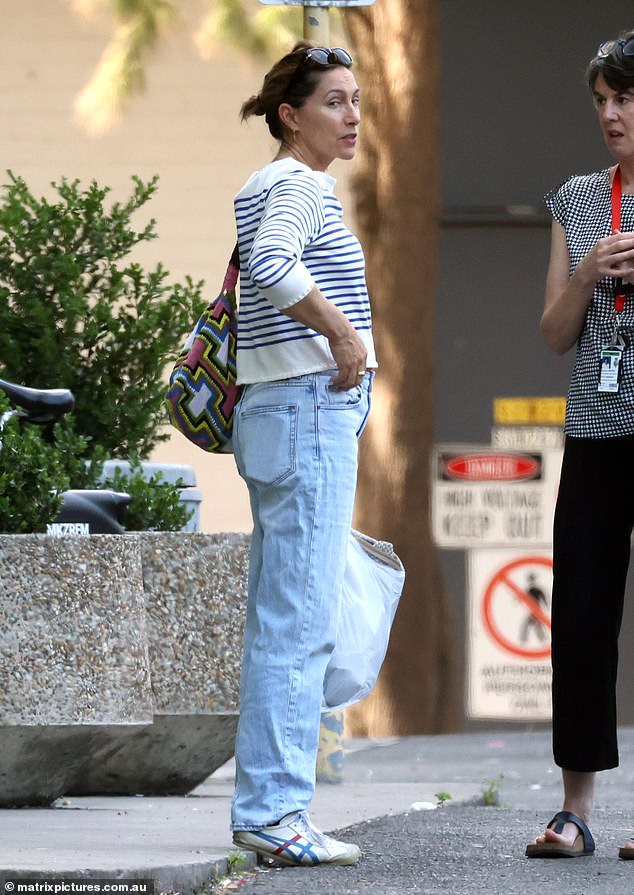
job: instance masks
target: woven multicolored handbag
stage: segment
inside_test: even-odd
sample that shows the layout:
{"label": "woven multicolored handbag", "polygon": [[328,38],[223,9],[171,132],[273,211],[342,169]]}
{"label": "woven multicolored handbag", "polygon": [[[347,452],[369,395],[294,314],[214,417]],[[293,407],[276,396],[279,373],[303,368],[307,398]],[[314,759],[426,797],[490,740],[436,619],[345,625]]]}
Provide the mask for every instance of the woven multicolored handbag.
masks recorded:
{"label": "woven multicolored handbag", "polygon": [[231,452],[231,440],[234,408],[242,390],[236,383],[237,318],[235,290],[239,272],[238,248],[236,244],[228,265],[221,293],[204,311],[177,358],[170,379],[170,385],[165,398],[171,424],[201,449],[210,452]]}

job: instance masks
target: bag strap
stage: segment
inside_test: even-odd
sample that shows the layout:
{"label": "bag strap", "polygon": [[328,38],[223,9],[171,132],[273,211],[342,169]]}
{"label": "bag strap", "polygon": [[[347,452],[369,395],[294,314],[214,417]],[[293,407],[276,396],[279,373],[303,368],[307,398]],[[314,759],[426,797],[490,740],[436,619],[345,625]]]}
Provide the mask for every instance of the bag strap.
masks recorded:
{"label": "bag strap", "polygon": [[235,291],[236,286],[239,274],[239,270],[240,264],[238,243],[236,242],[229,261],[223,284],[222,291],[223,293],[227,293]]}

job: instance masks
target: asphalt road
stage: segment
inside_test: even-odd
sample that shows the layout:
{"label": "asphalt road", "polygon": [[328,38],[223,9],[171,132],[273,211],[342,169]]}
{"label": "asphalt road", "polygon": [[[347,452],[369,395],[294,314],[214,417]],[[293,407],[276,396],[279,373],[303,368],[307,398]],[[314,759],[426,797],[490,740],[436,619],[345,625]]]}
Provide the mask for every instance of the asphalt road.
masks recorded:
{"label": "asphalt road", "polygon": [[400,895],[433,895],[438,892],[447,895],[632,895],[634,891],[634,863],[618,860],[618,846],[631,838],[631,812],[600,809],[593,814],[593,828],[601,831],[595,855],[589,858],[550,860],[529,860],[523,856],[526,842],[541,829],[544,813],[508,808],[449,804],[436,811],[418,811],[374,819],[338,832],[338,836],[358,843],[364,852],[361,862],[354,867],[281,868],[236,873],[217,887],[216,892],[236,892],[240,895]]}

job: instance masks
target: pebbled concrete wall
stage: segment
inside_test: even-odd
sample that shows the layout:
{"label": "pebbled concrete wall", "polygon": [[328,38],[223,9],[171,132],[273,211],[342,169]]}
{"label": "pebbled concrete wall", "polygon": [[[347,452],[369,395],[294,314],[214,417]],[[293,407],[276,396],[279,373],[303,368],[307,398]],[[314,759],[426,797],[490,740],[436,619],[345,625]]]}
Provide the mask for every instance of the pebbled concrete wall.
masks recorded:
{"label": "pebbled concrete wall", "polygon": [[231,756],[235,734],[249,539],[247,535],[182,533],[178,532],[60,538],[42,535],[0,536],[0,805],[47,804],[66,792],[188,792]]}

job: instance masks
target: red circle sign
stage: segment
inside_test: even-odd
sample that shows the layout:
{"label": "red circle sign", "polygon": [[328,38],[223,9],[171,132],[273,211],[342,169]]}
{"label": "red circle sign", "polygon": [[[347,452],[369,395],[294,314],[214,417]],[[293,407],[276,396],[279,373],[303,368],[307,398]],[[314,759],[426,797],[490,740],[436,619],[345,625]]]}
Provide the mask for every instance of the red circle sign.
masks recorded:
{"label": "red circle sign", "polygon": [[486,630],[496,643],[513,656],[536,660],[547,658],[551,655],[551,647],[538,647],[534,649],[528,649],[512,641],[501,629],[495,618],[493,609],[494,597],[507,597],[509,592],[516,599],[525,605],[532,617],[550,630],[551,624],[549,614],[541,608],[536,600],[512,579],[511,573],[523,567],[543,566],[552,570],[552,558],[541,556],[525,556],[503,566],[493,577],[484,594],[482,608],[483,619]]}

